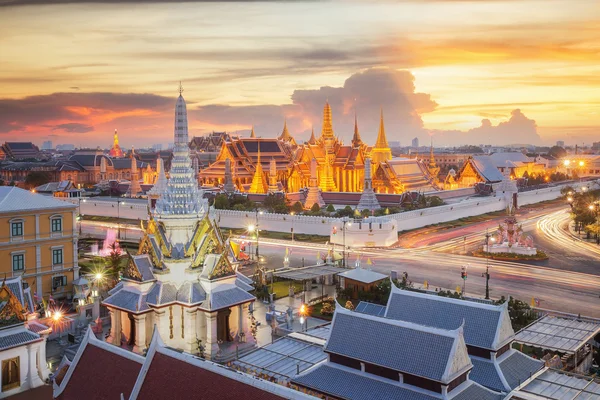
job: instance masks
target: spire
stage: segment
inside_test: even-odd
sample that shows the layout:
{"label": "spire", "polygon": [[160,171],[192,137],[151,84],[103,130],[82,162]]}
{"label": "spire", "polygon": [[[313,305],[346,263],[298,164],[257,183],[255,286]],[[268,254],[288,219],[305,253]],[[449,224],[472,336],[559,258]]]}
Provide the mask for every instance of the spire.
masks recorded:
{"label": "spire", "polygon": [[321,138],[325,139],[326,138],[333,138],[334,136],[332,125],[332,115],[331,108],[328,102],[329,101],[327,101],[324,107],[323,116],[323,122],[322,127]]}
{"label": "spire", "polygon": [[258,151],[256,165],[254,174],[249,191],[249,193],[257,193],[262,194],[267,193],[267,186],[263,172],[260,156],[260,140],[258,143]]}
{"label": "spire", "polygon": [[118,138],[117,129],[115,129],[114,134],[113,143],[113,147],[117,147],[119,146],[119,142]]}
{"label": "spire", "polygon": [[236,191],[236,187],[234,183],[233,182],[233,175],[231,165],[231,160],[228,156],[225,161],[225,168],[224,187],[224,191],[227,193],[232,193]]}
{"label": "spire", "polygon": [[275,158],[271,158],[270,162],[269,179],[269,185],[268,189],[269,193],[273,193],[278,191],[279,189],[277,181],[277,174],[276,163]]}
{"label": "spire", "polygon": [[357,116],[355,112],[354,135],[352,139],[352,146],[356,148],[357,147],[359,147],[362,143],[362,141],[359,132],[357,122]]}
{"label": "spire", "polygon": [[389,145],[387,141],[384,125],[384,123],[383,112],[381,108],[380,121],[380,123],[377,140],[375,146],[375,148],[389,148]]}
{"label": "spire", "polygon": [[316,140],[314,132],[314,126],[312,129],[311,136],[308,142],[308,143],[313,145],[316,144]]}
{"label": "spire", "polygon": [[286,142],[290,144],[294,145],[298,144],[296,142],[289,132],[287,126],[287,122],[285,118],[284,121],[284,125],[283,130],[281,134],[278,138],[280,140]]}
{"label": "spire", "polygon": [[371,171],[371,158],[367,157],[365,160],[365,170],[364,177],[363,190],[358,204],[357,209],[362,211],[366,209],[372,212],[380,207],[378,200],[375,194],[372,186]]}
{"label": "spire", "polygon": [[255,132],[254,130],[254,126],[252,126],[250,136],[250,138],[256,138]]}
{"label": "spire", "polygon": [[179,86],[178,90],[181,97],[184,90],[181,82],[181,81],[179,82]]}
{"label": "spire", "polygon": [[436,165],[434,156],[433,145],[433,141],[431,137],[430,153],[430,157],[429,166],[432,167],[436,167]]}
{"label": "spire", "polygon": [[309,186],[308,190],[304,204],[304,209],[311,209],[314,204],[318,204],[321,209],[326,205],[323,199],[318,185],[317,162],[315,158],[312,158],[310,164],[310,175]]}

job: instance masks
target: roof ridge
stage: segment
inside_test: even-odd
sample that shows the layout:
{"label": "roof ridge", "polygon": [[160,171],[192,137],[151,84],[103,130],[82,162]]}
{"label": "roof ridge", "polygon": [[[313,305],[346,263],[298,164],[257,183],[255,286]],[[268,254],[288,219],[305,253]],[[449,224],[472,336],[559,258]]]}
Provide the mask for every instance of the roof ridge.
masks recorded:
{"label": "roof ridge", "polygon": [[405,290],[397,287],[396,285],[392,284],[392,291],[390,295],[390,299],[394,294],[408,295],[409,296],[424,298],[430,298],[434,300],[446,302],[448,303],[465,305],[470,307],[477,308],[486,309],[492,311],[496,311],[501,312],[504,304],[497,305],[491,304],[482,303],[463,299],[458,299],[425,293],[422,293],[417,291]]}

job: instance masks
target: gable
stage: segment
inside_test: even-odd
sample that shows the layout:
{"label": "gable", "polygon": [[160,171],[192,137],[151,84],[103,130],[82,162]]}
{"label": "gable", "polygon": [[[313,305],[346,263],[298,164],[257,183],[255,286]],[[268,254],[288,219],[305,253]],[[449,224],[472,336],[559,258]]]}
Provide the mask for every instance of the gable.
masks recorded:
{"label": "gable", "polygon": [[4,284],[0,290],[0,326],[10,326],[25,321],[27,311],[12,291]]}

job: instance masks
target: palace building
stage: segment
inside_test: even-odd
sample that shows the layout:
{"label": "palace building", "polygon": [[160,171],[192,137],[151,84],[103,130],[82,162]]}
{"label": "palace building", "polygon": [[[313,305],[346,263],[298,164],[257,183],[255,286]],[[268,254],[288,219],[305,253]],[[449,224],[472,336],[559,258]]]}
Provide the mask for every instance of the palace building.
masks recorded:
{"label": "palace building", "polygon": [[373,189],[375,193],[402,193],[408,190],[438,190],[436,183],[436,175],[439,170],[432,160],[429,165],[419,160],[393,158],[387,139],[382,111],[376,144],[372,147],[362,141],[356,117],[353,136],[350,144],[345,144],[336,136],[333,128],[331,107],[327,102],[324,107],[322,129],[320,136],[316,137],[313,130],[310,140],[299,145],[289,132],[285,121],[282,133],[276,138],[257,138],[253,128],[249,138],[228,137],[223,143],[216,161],[207,168],[199,172],[199,180],[203,185],[220,186],[224,184],[226,167],[226,160],[230,159],[232,182],[240,192],[255,193],[265,193],[272,192],[276,181],[278,188],[288,193],[296,193],[311,185],[311,162],[316,159],[318,188],[323,192],[362,192],[365,175],[365,160],[370,156],[372,160],[372,175]]}
{"label": "palace building", "polygon": [[174,155],[166,184],[162,172],[160,178],[161,186],[155,191],[156,205],[147,222],[142,224],[143,235],[137,255],[130,256],[122,281],[110,293],[103,303],[111,313],[111,333],[108,341],[118,346],[130,346],[135,353],[142,353],[148,346],[154,325],[166,345],[193,354],[203,353],[206,357],[222,361],[232,354],[255,345],[249,326],[249,306],[256,298],[247,292],[252,290],[251,280],[237,273],[231,244],[222,237],[218,228],[208,217],[208,204],[198,186],[189,153],[186,104],[180,90],[176,105]]}

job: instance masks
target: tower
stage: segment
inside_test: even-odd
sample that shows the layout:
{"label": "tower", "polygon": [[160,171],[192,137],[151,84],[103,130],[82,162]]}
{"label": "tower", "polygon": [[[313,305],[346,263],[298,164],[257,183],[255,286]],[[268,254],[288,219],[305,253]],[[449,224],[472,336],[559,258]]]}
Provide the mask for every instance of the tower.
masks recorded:
{"label": "tower", "polygon": [[173,158],[171,162],[170,175],[166,189],[156,204],[156,213],[162,218],[169,216],[183,215],[200,217],[205,211],[204,207],[203,192],[199,191],[198,187],[198,183],[194,176],[194,171],[191,167],[191,161],[189,152],[188,141],[187,107],[184,99],[182,95],[183,89],[180,83],[179,92],[179,96],[176,102],[175,113]]}
{"label": "tower", "polygon": [[250,136],[250,138],[256,138],[255,132],[254,130],[254,126],[252,126]]}
{"label": "tower", "polygon": [[311,133],[311,136],[309,140],[308,139],[308,144],[315,145],[317,142],[316,137],[315,139],[314,128],[313,126]]}
{"label": "tower", "polygon": [[355,115],[354,134],[352,140],[352,147],[356,148],[361,146],[362,144],[362,142],[358,128],[357,121],[357,117],[355,113]]}
{"label": "tower", "polygon": [[358,204],[357,209],[361,211],[365,209],[372,211],[380,208],[380,206],[373,190],[371,176],[371,159],[366,157],[365,162],[365,172],[363,193],[362,193]]}
{"label": "tower", "polygon": [[159,197],[161,196],[164,191],[166,191],[168,181],[165,174],[163,161],[161,157],[158,155],[156,168],[157,172],[157,177],[155,182],[152,188],[147,192],[149,203],[150,209],[153,210]]}
{"label": "tower", "polygon": [[237,189],[234,183],[233,182],[233,177],[231,165],[231,159],[228,157],[225,161],[224,191],[227,193],[234,193]]}
{"label": "tower", "polygon": [[330,192],[333,191],[337,191],[337,189],[333,176],[332,166],[331,165],[329,152],[327,147],[325,147],[325,160],[322,169],[321,177],[319,185],[322,191]]}
{"label": "tower", "polygon": [[267,193],[267,186],[265,178],[263,173],[261,161],[260,156],[260,142],[258,142],[258,153],[256,165],[254,174],[249,191],[249,193],[262,194]]}
{"label": "tower", "polygon": [[381,163],[386,161],[391,160],[392,156],[386,136],[384,124],[383,112],[381,109],[379,129],[376,143],[371,152],[372,161],[376,168]]}
{"label": "tower", "polygon": [[323,145],[328,150],[332,150],[337,143],[337,138],[335,137],[332,125],[332,115],[331,108],[328,102],[326,102],[323,112],[323,117],[322,130],[321,135],[319,139],[319,143]]}
{"label": "tower", "polygon": [[122,150],[119,145],[119,141],[117,131],[117,129],[115,129],[113,139],[113,145],[110,151],[109,152],[109,156],[115,158],[119,158],[124,157],[124,154]]}
{"label": "tower", "polygon": [[324,208],[325,204],[318,186],[317,169],[317,161],[313,158],[310,164],[310,175],[309,186],[306,198],[304,204],[304,209],[311,209],[314,204],[318,204],[320,208]]}
{"label": "tower", "polygon": [[281,134],[278,138],[280,140],[293,146],[296,146],[297,144],[295,140],[290,134],[287,127],[287,122],[288,121],[284,120],[284,125],[283,130]]}
{"label": "tower", "polygon": [[277,179],[277,175],[276,162],[274,158],[271,158],[270,163],[269,177],[269,181],[268,192],[271,193],[277,192],[279,189]]}
{"label": "tower", "polygon": [[137,166],[137,160],[134,155],[135,155],[133,147],[132,146],[131,159],[131,173],[130,186],[128,190],[128,195],[133,198],[137,197],[138,193],[142,191],[139,181],[139,174]]}

